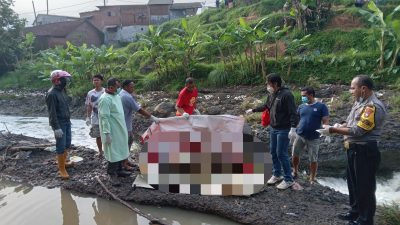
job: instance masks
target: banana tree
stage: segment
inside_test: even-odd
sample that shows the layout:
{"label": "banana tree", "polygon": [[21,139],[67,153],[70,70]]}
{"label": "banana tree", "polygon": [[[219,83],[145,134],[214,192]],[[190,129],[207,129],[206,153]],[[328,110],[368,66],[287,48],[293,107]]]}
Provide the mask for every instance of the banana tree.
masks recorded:
{"label": "banana tree", "polygon": [[386,40],[386,33],[388,32],[388,28],[384,18],[383,12],[377,7],[373,1],[370,1],[367,6],[367,7],[370,11],[365,10],[361,9],[359,11],[361,14],[367,17],[372,26],[380,30],[380,36],[378,41],[377,39],[377,43],[380,51],[379,65],[379,69],[384,69],[385,53],[385,48],[387,43]]}
{"label": "banana tree", "polygon": [[310,35],[306,35],[300,39],[288,40],[286,40],[286,46],[287,44],[286,52],[289,56],[289,64],[287,72],[287,76],[289,76],[290,75],[293,62],[293,56],[297,53],[299,49],[307,45],[306,41]]}
{"label": "banana tree", "polygon": [[[166,41],[165,43],[165,35],[163,31],[163,27],[161,26],[156,27],[158,28],[154,28],[154,26],[150,25],[149,28],[149,34],[145,35],[141,35],[139,41],[143,43],[145,47],[141,50],[134,53],[128,60],[130,62],[134,61],[135,58],[140,57],[144,57],[150,59],[151,63],[153,64],[158,75],[161,75],[162,67],[163,66],[161,62],[166,60],[159,59],[165,55],[160,54],[165,50]],[[142,61],[146,61],[148,60],[144,60]]]}
{"label": "banana tree", "polygon": [[[392,13],[388,15],[385,19],[385,21],[388,27],[388,32],[392,39],[395,44],[395,46],[393,50],[390,51],[394,53],[392,57],[392,61],[390,66],[390,70],[393,70],[394,68],[397,64],[397,60],[400,55],[399,56],[400,50],[400,5],[394,9]],[[396,73],[398,69],[396,69],[394,73]]]}
{"label": "banana tree", "polygon": [[198,59],[196,53],[196,48],[203,42],[199,38],[200,35],[198,31],[198,27],[191,29],[189,28],[188,23],[186,19],[181,19],[181,29],[177,28],[173,29],[176,33],[174,35],[175,38],[173,44],[176,50],[177,55],[183,57],[182,62],[183,69],[186,77],[190,76],[194,65]]}

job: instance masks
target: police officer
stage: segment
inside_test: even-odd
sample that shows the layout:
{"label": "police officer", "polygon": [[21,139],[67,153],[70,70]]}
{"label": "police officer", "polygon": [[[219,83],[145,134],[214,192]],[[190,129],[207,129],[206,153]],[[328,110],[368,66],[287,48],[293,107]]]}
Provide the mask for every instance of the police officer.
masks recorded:
{"label": "police officer", "polygon": [[358,75],[352,80],[350,90],[353,96],[356,100],[345,123],[341,124],[336,124],[333,126],[325,125],[324,129],[318,130],[322,135],[327,135],[335,133],[344,135],[344,146],[347,151],[347,180],[351,210],[346,213],[337,215],[340,219],[347,220],[349,225],[373,225],[373,219],[376,208],[376,200],[375,196],[376,186],[376,175],[380,162],[381,157],[378,147],[378,140],[381,134],[386,114],[386,109],[382,102],[378,100],[373,91],[373,81],[367,75]]}

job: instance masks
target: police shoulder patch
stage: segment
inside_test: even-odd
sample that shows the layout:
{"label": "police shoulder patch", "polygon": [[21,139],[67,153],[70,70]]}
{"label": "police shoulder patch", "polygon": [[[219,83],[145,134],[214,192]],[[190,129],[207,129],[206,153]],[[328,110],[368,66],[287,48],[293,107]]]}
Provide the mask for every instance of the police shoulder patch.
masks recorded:
{"label": "police shoulder patch", "polygon": [[357,126],[365,130],[370,131],[375,127],[375,115],[376,107],[372,104],[370,105],[366,105],[362,111],[360,118],[360,119],[357,124]]}

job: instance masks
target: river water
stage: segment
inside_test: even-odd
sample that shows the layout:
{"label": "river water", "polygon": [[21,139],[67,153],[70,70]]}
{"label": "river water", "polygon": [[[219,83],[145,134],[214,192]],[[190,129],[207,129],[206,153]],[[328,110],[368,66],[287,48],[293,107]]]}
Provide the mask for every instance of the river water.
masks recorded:
{"label": "river water", "polygon": [[[24,184],[14,183],[0,179],[0,225],[21,225],[30,224],[53,225],[76,225],[80,224],[89,225],[112,225],[116,224],[121,225],[148,225],[149,221],[143,217],[134,213],[118,202],[96,197],[89,195],[83,195],[58,188],[50,189],[42,187],[34,187]],[[217,216],[173,208],[148,206],[131,204],[143,212],[164,220],[174,225],[234,225],[238,224]],[[55,142],[52,130],[48,124],[48,118],[44,117],[21,117],[0,115],[0,131],[8,131],[15,134],[21,134],[32,137],[43,138]],[[88,135],[90,129],[85,125],[85,121],[72,119],[72,144],[97,149],[95,140]]]}
{"label": "river water", "polygon": [[[41,187],[31,187],[27,185],[9,182],[0,179],[0,225],[5,224],[9,225],[34,224],[53,225],[60,224],[67,225],[83,224],[88,225],[95,224],[99,225],[106,224],[117,224],[148,225],[148,221],[144,218],[135,214],[124,206],[117,202],[91,196],[74,193],[57,188],[49,189]],[[177,225],[183,224],[188,225],[226,225],[237,224],[228,220],[211,215],[171,208],[163,208],[147,206],[135,205],[134,206],[145,212],[164,219],[172,224]],[[54,137],[51,129],[48,124],[48,118],[44,117],[26,117],[6,116],[0,115],[0,131],[9,131],[15,134],[22,134],[28,136],[39,138],[44,138],[54,142]],[[379,204],[394,202],[400,202],[400,173],[394,173],[392,178],[388,180],[384,180],[378,179],[377,192],[377,199]],[[89,129],[83,120],[72,120],[72,143],[94,149],[97,149],[94,139],[88,135]],[[339,178],[324,177],[319,179],[320,183],[343,193],[347,194],[346,180]]]}

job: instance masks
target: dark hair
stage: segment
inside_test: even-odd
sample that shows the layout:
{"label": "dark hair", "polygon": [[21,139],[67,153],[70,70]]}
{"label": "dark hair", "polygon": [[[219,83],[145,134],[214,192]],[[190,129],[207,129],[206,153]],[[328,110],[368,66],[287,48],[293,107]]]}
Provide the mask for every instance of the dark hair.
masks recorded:
{"label": "dark hair", "polygon": [[374,87],[373,81],[369,76],[365,75],[357,75],[354,79],[358,78],[357,79],[357,84],[360,88],[362,86],[366,86],[368,89],[372,90]]}
{"label": "dark hair", "polygon": [[281,78],[278,74],[274,73],[272,73],[268,75],[267,78],[267,82],[274,83],[276,83],[278,87],[281,87],[282,83],[282,79]]}
{"label": "dark hair", "polygon": [[185,84],[190,84],[194,83],[194,78],[190,77],[189,77],[185,80]]}
{"label": "dark hair", "polygon": [[122,87],[125,88],[131,83],[133,83],[133,80],[126,79],[128,80],[124,80],[122,84]]}
{"label": "dark hair", "polygon": [[111,78],[107,80],[107,87],[114,87],[118,84],[116,83],[119,82],[119,80],[115,78]]}
{"label": "dark hair", "polygon": [[97,78],[103,81],[104,79],[103,75],[101,74],[97,74],[93,76],[92,79],[93,80],[95,78]]}
{"label": "dark hair", "polygon": [[309,95],[313,95],[311,96],[315,97],[315,92],[314,88],[310,87],[305,87],[300,90],[303,92],[305,92]]}

